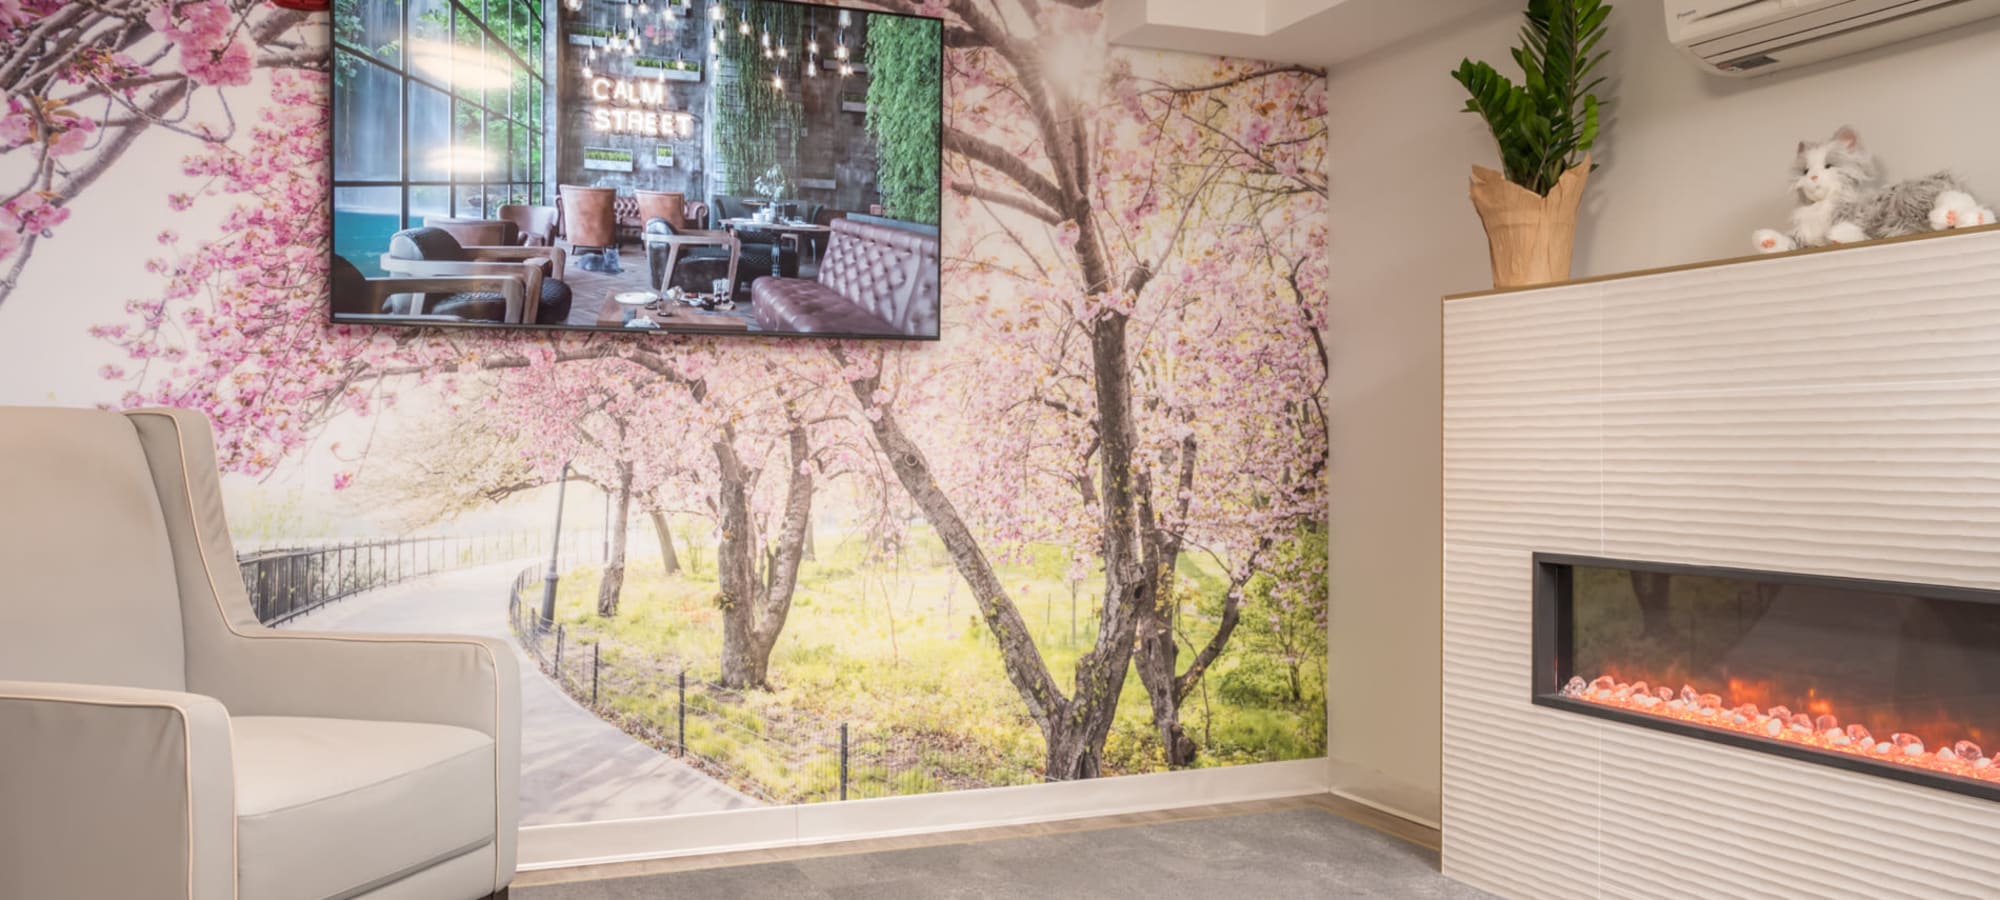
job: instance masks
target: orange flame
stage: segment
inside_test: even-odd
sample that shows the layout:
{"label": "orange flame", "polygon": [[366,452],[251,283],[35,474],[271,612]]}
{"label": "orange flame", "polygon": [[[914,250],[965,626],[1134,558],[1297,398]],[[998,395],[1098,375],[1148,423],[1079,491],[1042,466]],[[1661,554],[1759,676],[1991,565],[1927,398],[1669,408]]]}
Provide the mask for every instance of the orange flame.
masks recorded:
{"label": "orange flame", "polygon": [[[1678,698],[1683,686],[1693,686],[1676,678],[1647,681],[1648,692],[1633,692],[1631,684],[1613,676],[1602,676],[1574,699],[1780,742],[1804,745],[1825,753],[1869,758],[1878,762],[1924,769],[1969,780],[2000,783],[2000,764],[1983,754],[1984,729],[1955,721],[1942,712],[1899,723],[1839,722],[1834,701],[1821,695],[1816,687],[1807,688],[1802,699],[1778,689],[1771,681],[1729,677],[1726,692],[1715,706],[1692,705]],[[1803,708],[1794,710],[1771,704],[1773,698],[1791,699]],[[1763,711],[1752,717],[1739,711],[1746,704]],[[1768,711],[1791,712],[1788,718],[1772,717]],[[1835,717],[1834,728],[1823,727],[1826,716]],[[1674,699],[1665,699],[1656,692],[1663,687]],[[1865,730],[1859,734],[1850,729],[1856,724]],[[1612,679],[1610,687],[1602,687],[1606,677]]]}

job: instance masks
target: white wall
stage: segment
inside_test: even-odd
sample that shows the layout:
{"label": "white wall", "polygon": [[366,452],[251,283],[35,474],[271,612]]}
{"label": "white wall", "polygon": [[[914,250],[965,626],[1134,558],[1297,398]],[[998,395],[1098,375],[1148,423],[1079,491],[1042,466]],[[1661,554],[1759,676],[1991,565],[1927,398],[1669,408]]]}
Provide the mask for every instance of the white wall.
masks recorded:
{"label": "white wall", "polygon": [[[1512,70],[1505,50],[1516,40],[1520,4],[1504,4],[1332,70],[1330,81],[1332,215],[1333,453],[1329,746],[1335,789],[1432,821],[1438,810],[1440,652],[1439,295],[1483,289],[1490,284],[1483,235],[1465,194],[1467,167],[1496,161],[1478,119],[1458,112],[1464,94],[1447,74],[1466,55]],[[1994,203],[2000,193],[2000,20],[1764,78],[1736,82],[1706,75],[1668,46],[1657,5],[1629,2],[1614,11],[1607,66],[1616,100],[1586,203],[1574,274],[1584,276],[1743,254],[1755,226],[1782,224],[1787,210],[1785,168],[1796,142],[1852,123],[1875,148],[1893,177],[1955,167]]]}

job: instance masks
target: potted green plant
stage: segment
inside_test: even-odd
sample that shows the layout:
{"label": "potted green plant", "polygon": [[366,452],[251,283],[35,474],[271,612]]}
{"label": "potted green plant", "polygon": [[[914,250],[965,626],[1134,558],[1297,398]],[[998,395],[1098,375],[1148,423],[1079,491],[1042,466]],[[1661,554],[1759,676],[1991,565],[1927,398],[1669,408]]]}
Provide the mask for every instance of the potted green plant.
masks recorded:
{"label": "potted green plant", "polygon": [[789,179],[784,169],[778,163],[774,163],[753,181],[753,189],[758,196],[765,198],[766,204],[757,211],[756,217],[765,222],[776,221],[780,200],[789,190]]}
{"label": "potted green plant", "polygon": [[1464,60],[1452,75],[1471,95],[1463,110],[1481,115],[1495,138],[1504,171],[1474,166],[1470,195],[1487,233],[1496,288],[1561,281],[1569,277],[1578,206],[1591,169],[1590,152],[1598,137],[1604,103],[1594,92],[1604,79],[1592,75],[1606,54],[1597,50],[1612,8],[1599,0],[1529,0],[1521,33],[1522,45],[1511,51],[1524,76],[1518,85],[1487,63]]}

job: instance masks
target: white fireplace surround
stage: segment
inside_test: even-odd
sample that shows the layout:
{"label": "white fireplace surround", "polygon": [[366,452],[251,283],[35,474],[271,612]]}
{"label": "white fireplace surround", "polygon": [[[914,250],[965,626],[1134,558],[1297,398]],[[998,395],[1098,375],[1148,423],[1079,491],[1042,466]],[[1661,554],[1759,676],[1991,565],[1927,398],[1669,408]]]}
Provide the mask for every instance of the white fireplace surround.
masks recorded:
{"label": "white fireplace surround", "polygon": [[1444,305],[1443,863],[1445,874],[1507,897],[2000,897],[2000,803],[1530,704],[1531,554],[1536,551],[2000,589],[2000,229],[1982,231],[1448,300]]}

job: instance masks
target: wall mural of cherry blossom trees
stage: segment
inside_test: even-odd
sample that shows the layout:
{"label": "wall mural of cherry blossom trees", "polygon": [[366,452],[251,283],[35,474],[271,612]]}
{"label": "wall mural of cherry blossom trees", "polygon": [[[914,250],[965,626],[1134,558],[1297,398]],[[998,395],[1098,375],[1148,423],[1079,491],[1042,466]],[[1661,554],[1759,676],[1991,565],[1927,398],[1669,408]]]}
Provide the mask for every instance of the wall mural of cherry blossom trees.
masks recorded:
{"label": "wall mural of cherry blossom trees", "polygon": [[[920,346],[639,335],[381,331],[325,324],[329,178],[324,24],[250,0],[0,0],[0,186],[0,346],[59,345],[80,370],[57,401],[192,407],[212,417],[234,499],[290,482],[314,497],[356,497],[345,509],[372,528],[442,528],[511,504],[547,510],[561,470],[600,489],[611,512],[603,559],[564,574],[560,619],[609,658],[602,714],[641,737],[660,723],[671,678],[685,668],[737,716],[774,732],[828,722],[859,722],[929,790],[1316,756],[1325,749],[1326,209],[1324,76],[1296,66],[1109,48],[1092,0],[888,0],[883,7],[945,20],[944,341]],[[717,729],[702,750],[715,775],[772,800],[796,799],[782,764]],[[179,164],[148,196],[94,196],[116,167],[167,156]],[[91,216],[142,218],[154,244],[106,247]],[[78,268],[123,295],[62,290]],[[0,354],[0,384],[28,374]],[[6,402],[47,402],[49,394],[8,391]]]}

